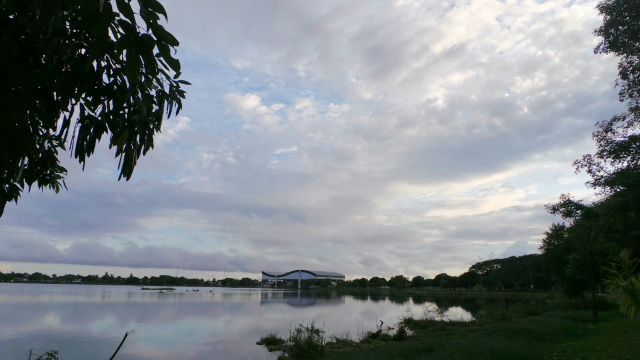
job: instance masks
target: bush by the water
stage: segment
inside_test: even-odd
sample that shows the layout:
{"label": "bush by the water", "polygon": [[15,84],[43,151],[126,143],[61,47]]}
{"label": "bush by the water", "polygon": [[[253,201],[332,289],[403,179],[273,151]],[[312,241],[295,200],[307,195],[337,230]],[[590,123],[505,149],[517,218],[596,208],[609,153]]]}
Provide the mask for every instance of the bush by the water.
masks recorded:
{"label": "bush by the water", "polygon": [[278,337],[277,334],[272,333],[260,339],[256,344],[266,346],[269,352],[279,352],[278,359],[282,360],[287,359],[316,359],[320,357],[324,354],[325,337],[325,331],[317,327],[312,321],[309,325],[300,324],[290,331],[289,337],[285,339]]}
{"label": "bush by the water", "polygon": [[45,352],[45,353],[37,357],[36,360],[58,360],[58,351],[53,350],[51,351]]}
{"label": "bush by the water", "polygon": [[271,333],[261,338],[256,344],[258,345],[265,346],[268,350],[270,352],[276,351],[282,347],[285,343],[286,341],[282,338],[281,338],[275,333]]}

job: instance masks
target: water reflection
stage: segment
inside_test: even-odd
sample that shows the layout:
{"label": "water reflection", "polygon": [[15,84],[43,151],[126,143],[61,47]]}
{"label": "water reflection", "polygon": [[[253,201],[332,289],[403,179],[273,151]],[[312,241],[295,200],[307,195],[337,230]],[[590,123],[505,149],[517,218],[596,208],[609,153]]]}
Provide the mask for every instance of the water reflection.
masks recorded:
{"label": "water reflection", "polygon": [[442,319],[470,319],[480,305],[464,299],[419,297],[402,294],[378,292],[341,293],[334,291],[311,293],[263,289],[227,289],[221,288],[179,289],[173,292],[143,291],[136,287],[115,286],[61,285],[0,284],[0,359],[27,359],[31,347],[37,355],[51,349],[60,350],[60,359],[71,360],[93,358],[108,358],[115,349],[125,332],[134,330],[118,354],[117,360],[140,359],[273,359],[274,355],[254,344],[260,337],[271,332],[286,334],[295,324],[314,322],[330,335],[343,335],[350,332],[355,339],[359,331],[374,329],[381,319],[387,324],[397,323],[401,316],[410,315],[421,317],[436,313]]}
{"label": "water reflection", "polygon": [[290,291],[283,291],[279,292],[275,291],[261,293],[260,306],[279,303],[284,303],[291,306],[298,307],[334,305],[340,305],[345,303],[345,295],[339,295],[334,292],[327,296],[321,296],[325,294],[316,294],[306,293],[299,291],[292,292]]}

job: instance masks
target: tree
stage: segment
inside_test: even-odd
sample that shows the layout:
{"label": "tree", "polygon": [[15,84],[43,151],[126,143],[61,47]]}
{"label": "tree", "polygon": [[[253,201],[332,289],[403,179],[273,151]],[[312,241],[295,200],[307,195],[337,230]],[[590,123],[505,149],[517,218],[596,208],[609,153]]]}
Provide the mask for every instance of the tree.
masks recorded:
{"label": "tree", "polygon": [[231,278],[226,278],[221,280],[221,286],[226,287],[237,287],[239,286],[239,282],[237,279]]}
{"label": "tree", "polygon": [[594,35],[601,37],[600,41],[594,50],[595,54],[614,54],[620,58],[618,65],[619,76],[616,82],[616,86],[620,87],[619,95],[621,101],[630,101],[630,108],[637,110],[640,102],[640,3],[636,1],[620,0],[603,0],[596,6],[603,18],[603,24],[598,28],[594,30]]}
{"label": "tree", "polygon": [[119,158],[119,178],[129,180],[140,156],[146,154],[154,145],[153,136],[160,131],[163,118],[180,112],[185,93],[181,86],[190,84],[180,79],[180,61],[173,57],[179,41],[159,23],[161,17],[168,18],[165,9],[157,0],[137,0],[137,7],[132,6],[131,0],[115,0],[115,10],[111,0],[30,0],[5,0],[0,3],[0,43],[3,54],[0,58],[0,105],[3,115],[0,124],[0,217],[7,202],[17,201],[21,193],[36,184],[41,189],[49,188],[57,192],[66,187],[64,180],[67,170],[59,163],[59,150],[71,150],[74,157],[84,166],[103,136],[107,135],[109,146]]}
{"label": "tree", "polygon": [[[550,282],[545,271],[542,257],[537,254],[530,254],[517,257],[511,256],[506,258],[486,260],[475,264],[470,267],[468,271],[458,276],[458,286],[465,288],[474,288],[474,287],[515,291],[529,290],[533,288],[538,289],[544,289],[548,288]],[[555,235],[564,233],[556,230],[562,229],[564,225],[560,224],[553,224],[550,239],[557,239],[564,245],[564,237]],[[551,252],[555,255],[557,252]]]}
{"label": "tree", "polygon": [[352,288],[353,287],[366,288],[368,284],[368,280],[365,278],[358,278],[360,279],[355,279],[351,281]]}
{"label": "tree", "polygon": [[597,309],[595,299],[595,289],[602,280],[602,266],[609,260],[604,257],[621,248],[629,248],[630,256],[637,256],[640,250],[640,2],[623,0],[603,0],[596,6],[603,17],[603,24],[593,32],[601,39],[594,52],[598,54],[613,54],[619,57],[617,85],[619,89],[619,100],[627,104],[627,111],[600,122],[596,126],[593,137],[596,143],[596,152],[585,155],[573,163],[576,171],[585,171],[591,178],[587,185],[597,190],[603,199],[591,205],[586,205],[565,196],[559,203],[547,207],[550,213],[559,215],[569,223],[565,226],[554,224],[543,241],[543,255],[565,271],[558,272],[567,284],[578,285],[582,281],[590,288],[594,305],[594,321],[597,321]]}
{"label": "tree", "polygon": [[621,220],[626,217],[625,226],[619,226],[618,232],[620,236],[627,237],[627,247],[631,248],[632,256],[640,256],[640,199],[640,1],[606,0],[599,3],[597,7],[603,18],[603,24],[593,32],[601,39],[594,51],[599,54],[612,54],[619,57],[616,85],[619,89],[619,100],[627,104],[627,111],[596,124],[596,131],[592,134],[596,144],[596,153],[587,154],[573,163],[577,171],[584,171],[592,177],[587,184],[598,191],[610,205],[615,204],[615,214]]}
{"label": "tree", "polygon": [[450,276],[446,273],[441,273],[437,275],[436,275],[433,280],[433,285],[444,289],[451,289],[455,287],[455,283],[457,279],[458,278]]}
{"label": "tree", "polygon": [[240,279],[237,285],[241,287],[247,287],[245,288],[253,287],[258,285],[258,282],[255,280],[250,278],[244,277],[245,278]]}
{"label": "tree", "polygon": [[377,277],[373,277],[368,280],[368,287],[374,288],[378,288],[382,286],[387,286],[387,280],[384,278]]}
{"label": "tree", "polygon": [[421,276],[416,276],[412,278],[410,286],[413,288],[421,288],[425,287],[425,278]]}
{"label": "tree", "polygon": [[124,280],[124,284],[129,285],[136,285],[140,284],[140,278],[133,276],[133,274],[130,274],[129,277]]}
{"label": "tree", "polygon": [[28,276],[28,280],[32,282],[40,282],[44,280],[48,280],[50,277],[47,275],[43,274],[39,272],[36,272]]}
{"label": "tree", "polygon": [[543,241],[541,248],[543,255],[547,256],[556,267],[564,282],[565,289],[570,289],[573,295],[578,295],[584,290],[583,285],[590,291],[591,295],[594,322],[598,321],[597,292],[603,281],[602,268],[616,251],[615,244],[609,237],[611,227],[607,216],[603,215],[601,203],[586,204],[574,199],[569,194],[562,194],[558,203],[545,206],[550,214],[559,216],[566,222],[562,224],[554,224]]}
{"label": "tree", "polygon": [[404,288],[408,287],[409,281],[405,276],[401,275],[397,275],[392,277],[388,280],[387,285],[392,288]]}
{"label": "tree", "polygon": [[475,272],[471,271],[467,271],[459,276],[458,278],[460,287],[469,289],[478,286],[482,287],[482,282],[480,278],[481,276],[479,275]]}

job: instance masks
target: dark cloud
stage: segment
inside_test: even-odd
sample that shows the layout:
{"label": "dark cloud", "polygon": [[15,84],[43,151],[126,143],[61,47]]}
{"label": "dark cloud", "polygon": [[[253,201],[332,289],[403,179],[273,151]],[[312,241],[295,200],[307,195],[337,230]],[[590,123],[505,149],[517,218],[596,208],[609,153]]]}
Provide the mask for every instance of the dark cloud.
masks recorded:
{"label": "dark cloud", "polygon": [[196,253],[176,247],[158,246],[148,246],[140,247],[134,244],[129,244],[120,250],[115,250],[95,241],[77,242],[65,249],[57,249],[45,240],[36,240],[31,239],[22,241],[0,240],[0,246],[7,250],[0,253],[0,261],[22,261],[26,262],[113,266],[135,268],[173,268],[178,267],[184,270],[258,272],[266,268],[272,269],[282,267],[275,261],[258,256],[244,255],[229,255],[221,252],[205,253]]}

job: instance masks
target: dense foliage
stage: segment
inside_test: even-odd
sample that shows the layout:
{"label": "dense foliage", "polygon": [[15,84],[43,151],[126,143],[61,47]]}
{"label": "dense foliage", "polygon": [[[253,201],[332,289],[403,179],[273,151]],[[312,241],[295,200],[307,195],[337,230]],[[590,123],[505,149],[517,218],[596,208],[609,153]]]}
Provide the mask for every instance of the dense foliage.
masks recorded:
{"label": "dense foliage", "polygon": [[[458,276],[451,276],[447,274],[438,274],[433,279],[417,276],[410,280],[405,275],[397,275],[388,279],[375,276],[368,279],[364,278],[342,281],[333,284],[329,279],[315,280],[302,280],[302,288],[325,288],[329,287],[375,289],[383,288],[408,290],[415,289],[429,289],[511,291],[548,290],[552,284],[552,280],[547,274],[543,260],[540,256],[535,254],[516,257],[489,260],[477,263],[470,267],[468,271]],[[246,277],[239,279],[229,278],[208,280],[167,275],[137,277],[131,274],[127,277],[115,276],[106,272],[103,276],[93,275],[49,275],[37,272],[31,274],[10,272],[6,273],[0,272],[0,282],[73,283],[115,285],[168,286],[212,286],[235,287],[258,287],[262,285],[259,280]],[[277,286],[282,287],[290,287],[297,288],[297,281],[288,281]]]}
{"label": "dense foliage", "polygon": [[75,157],[83,166],[105,134],[109,137],[109,148],[115,148],[115,156],[119,158],[120,178],[130,179],[138,159],[154,147],[153,137],[161,128],[163,117],[180,113],[185,92],[180,86],[189,84],[180,78],[181,65],[173,54],[179,43],[160,23],[161,17],[167,19],[167,12],[157,0],[138,0],[135,7],[131,0],[29,0],[5,0],[0,3],[0,46],[3,54],[0,58],[0,103],[3,113],[0,123],[0,217],[7,202],[17,201],[21,193],[36,184],[41,189],[48,188],[57,191],[66,186],[64,179],[67,171],[59,162],[59,151],[70,149]]}
{"label": "dense foliage", "polygon": [[[62,284],[69,283],[88,284],[111,285],[130,285],[153,286],[205,286],[218,285],[225,280],[219,281],[214,280],[208,281],[203,279],[193,278],[177,277],[166,275],[137,277],[132,274],[128,277],[115,276],[106,272],[103,276],[93,275],[68,274],[59,276],[55,274],[49,275],[37,272],[31,274],[14,272],[6,273],[0,272],[0,282],[27,283],[51,283]],[[239,280],[232,279],[234,282]]]}
{"label": "dense foliage", "polygon": [[338,287],[353,288],[423,289],[462,290],[509,291],[547,291],[555,284],[549,268],[542,256],[534,254],[517,257],[511,257],[500,259],[494,259],[480,262],[473,265],[464,273],[458,276],[454,276],[444,273],[438,274],[431,278],[420,276],[415,276],[410,280],[402,275],[393,276],[389,280],[378,277],[353,279],[338,283]]}
{"label": "dense foliage", "polygon": [[[600,196],[599,200],[590,204],[574,199],[568,194],[561,195],[558,203],[546,206],[550,213],[561,217],[563,221],[552,225],[545,235],[541,249],[544,256],[552,266],[555,275],[569,295],[578,295],[587,289],[591,292],[594,321],[597,321],[597,304],[596,293],[600,292],[604,281],[603,268],[610,264],[616,254],[624,250],[629,259],[638,258],[640,254],[640,2],[623,0],[604,0],[597,7],[603,18],[603,24],[593,32],[600,40],[594,51],[599,54],[612,54],[619,57],[617,86],[619,90],[619,99],[627,105],[627,111],[598,123],[592,137],[596,143],[596,153],[587,154],[573,163],[577,171],[585,171],[592,179],[586,184],[596,190]],[[636,269],[625,281],[632,281],[637,273]]]}

